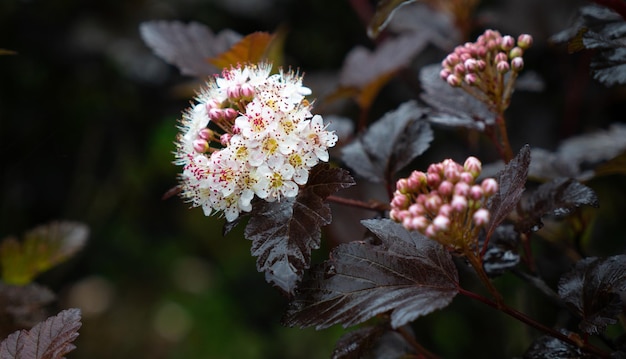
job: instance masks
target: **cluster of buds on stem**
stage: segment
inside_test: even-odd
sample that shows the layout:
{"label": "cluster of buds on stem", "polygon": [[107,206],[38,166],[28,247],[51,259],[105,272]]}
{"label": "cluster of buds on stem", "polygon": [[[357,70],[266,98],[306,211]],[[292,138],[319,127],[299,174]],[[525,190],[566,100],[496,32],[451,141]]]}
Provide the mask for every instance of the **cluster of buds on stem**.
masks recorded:
{"label": "cluster of buds on stem", "polygon": [[510,36],[502,36],[498,31],[487,30],[473,43],[469,43],[459,46],[442,61],[442,69],[439,76],[450,85],[454,87],[460,87],[478,99],[484,102],[494,111],[501,113],[508,107],[515,80],[518,74],[524,67],[523,53],[532,45],[532,37],[527,34],[520,35],[517,40]]}
{"label": "cluster of buds on stem", "polygon": [[474,183],[481,172],[481,162],[474,157],[469,157],[462,166],[449,158],[440,163],[431,164],[426,173],[419,171],[413,171],[409,177],[401,179],[397,182],[391,205],[390,218],[395,221],[400,223],[409,230],[415,230],[441,243],[451,250],[462,252],[475,249],[477,244],[479,231],[489,222],[490,216],[489,212],[485,207],[487,199],[498,191],[498,183],[492,178],[485,179],[479,184]]}
{"label": "cluster of buds on stem", "polygon": [[183,172],[180,176],[181,194],[195,206],[201,206],[206,214],[223,213],[228,221],[234,221],[242,211],[246,212],[252,209],[251,201],[255,196],[269,202],[296,196],[301,186],[307,183],[310,169],[320,161],[329,161],[328,148],[335,145],[338,137],[332,132],[326,130],[322,117],[311,113],[311,104],[304,98],[312,92],[302,85],[302,78],[292,71],[271,74],[271,63],[241,65],[225,69],[221,75],[210,79],[206,86],[196,99],[196,104],[184,112],[177,141],[176,164],[183,166]]}

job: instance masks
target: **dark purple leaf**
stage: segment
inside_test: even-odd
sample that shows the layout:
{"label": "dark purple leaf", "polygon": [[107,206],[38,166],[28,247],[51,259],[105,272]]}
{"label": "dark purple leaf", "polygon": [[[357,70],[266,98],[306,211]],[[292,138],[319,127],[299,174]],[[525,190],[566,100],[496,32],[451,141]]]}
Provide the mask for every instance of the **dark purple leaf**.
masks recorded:
{"label": "dark purple leaf", "polygon": [[5,337],[9,334],[17,330],[31,327],[48,317],[46,306],[52,303],[56,298],[55,294],[48,289],[37,284],[33,283],[23,286],[7,285],[0,282],[0,324],[0,337]]}
{"label": "dark purple leaf", "polygon": [[418,232],[409,232],[400,225],[387,219],[362,221],[364,225],[383,242],[379,245],[362,242],[353,242],[340,245],[333,250],[328,261],[311,272],[311,278],[301,285],[296,299],[292,302],[284,321],[285,325],[305,327],[314,326],[319,330],[339,323],[345,327],[361,323],[379,314],[390,312],[391,326],[397,328],[433,311],[447,306],[458,292],[458,273],[450,255],[440,244],[423,236]]}
{"label": "dark purple leaf", "polygon": [[454,23],[454,18],[448,13],[434,8],[429,4],[425,2],[416,2],[403,7],[395,13],[389,23],[388,28],[391,32],[399,34],[410,33],[419,33],[426,37],[430,43],[447,52],[450,51],[461,42],[461,35]]}
{"label": "dark purple leaf", "polygon": [[526,144],[515,157],[509,162],[502,171],[498,174],[496,179],[499,185],[498,192],[491,197],[487,205],[491,218],[486,231],[488,239],[495,229],[510,213],[515,208],[521,197],[527,177],[530,160],[530,147]]}
{"label": "dark purple leaf", "polygon": [[396,172],[405,166],[428,149],[433,138],[433,134],[429,124],[421,119],[423,112],[415,101],[409,101],[399,106],[396,110],[389,112],[378,121],[371,126],[365,134],[342,149],[342,160],[360,176],[374,182],[383,182]]}
{"label": "dark purple leaf", "polygon": [[33,327],[32,329],[19,331],[8,336],[0,345],[0,358],[5,359],[62,359],[65,355],[76,348],[72,343],[78,336],[78,330],[81,326],[81,317],[80,310],[73,308],[61,312],[57,315],[49,318]]}
{"label": "dark purple leaf", "polygon": [[513,225],[499,225],[494,231],[490,239],[487,250],[483,256],[483,267],[486,273],[491,277],[496,277],[515,267],[519,263],[520,259],[517,249],[519,242],[519,233],[516,232]]}
{"label": "dark purple leaf", "polygon": [[377,342],[388,329],[384,326],[367,326],[344,334],[337,342],[331,357],[334,359],[357,359],[365,357],[373,348]]}
{"label": "dark purple leaf", "polygon": [[608,86],[626,83],[626,37],[626,22],[620,14],[608,8],[595,5],[589,5],[581,8],[579,17],[572,27],[559,33],[551,38],[558,42],[569,41],[569,51],[579,51],[583,49],[593,49],[597,50],[592,58],[590,65],[593,78]]}
{"label": "dark purple leaf", "polygon": [[[531,345],[525,353],[523,357],[525,359],[561,359],[565,358],[572,359],[576,359],[591,358],[591,357],[582,353],[579,348],[548,335],[545,335],[535,339]],[[563,334],[567,335],[567,331],[561,330]]]}
{"label": "dark purple leaf", "polygon": [[597,334],[603,331],[609,324],[617,323],[616,317],[622,312],[622,302],[619,295],[626,290],[626,255],[617,255],[603,259],[593,257],[580,260],[572,270],[562,276],[559,282],[558,292],[561,298],[574,310],[579,314],[582,320],[579,326],[582,331],[591,334]]}
{"label": "dark purple leaf", "polygon": [[522,220],[518,222],[518,227],[521,232],[529,232],[538,230],[543,226],[542,217],[547,215],[559,217],[565,217],[577,208],[583,205],[589,205],[594,207],[598,207],[598,199],[594,191],[590,188],[572,179],[564,178],[559,178],[541,185],[527,197],[520,202],[520,213]]}
{"label": "dark purple leaf", "polygon": [[151,21],[140,24],[140,33],[143,40],[153,51],[157,55],[167,62],[178,67],[182,74],[199,77],[207,76],[219,72],[218,68],[210,64],[207,60],[216,56],[230,49],[230,47],[242,39],[241,35],[231,30],[226,29],[215,35],[206,25],[194,22],[187,24],[177,21]]}
{"label": "dark purple leaf", "polygon": [[483,131],[486,125],[491,125],[495,123],[495,114],[488,109],[487,105],[470,95],[460,88],[451,87],[446,81],[442,80],[439,74],[441,69],[441,64],[434,64],[423,67],[420,72],[420,79],[424,92],[421,97],[433,110],[427,118],[433,123],[451,127],[463,127]]}
{"label": "dark purple leaf", "polygon": [[321,233],[320,227],[329,224],[331,220],[331,211],[324,199],[336,191],[353,185],[354,181],[346,171],[338,168],[332,168],[326,164],[319,164],[311,170],[308,182],[295,198],[289,198],[276,202],[271,202],[260,201],[252,214],[245,231],[246,238],[252,241],[251,254],[257,257],[257,270],[265,273],[266,281],[278,287],[288,294],[292,294],[302,276],[304,270],[310,266],[311,250],[319,248]]}
{"label": "dark purple leaf", "polygon": [[340,74],[339,83],[342,87],[363,89],[382,79],[386,76],[410,65],[412,60],[427,44],[427,40],[422,34],[416,33],[410,33],[394,38],[388,38],[378,47],[373,51],[361,46],[354,47],[347,55],[342,66]]}
{"label": "dark purple leaf", "polygon": [[368,35],[372,38],[376,38],[381,31],[383,31],[391,19],[394,13],[401,7],[415,1],[416,0],[382,0],[378,2],[377,7],[375,13],[370,22],[367,29]]}

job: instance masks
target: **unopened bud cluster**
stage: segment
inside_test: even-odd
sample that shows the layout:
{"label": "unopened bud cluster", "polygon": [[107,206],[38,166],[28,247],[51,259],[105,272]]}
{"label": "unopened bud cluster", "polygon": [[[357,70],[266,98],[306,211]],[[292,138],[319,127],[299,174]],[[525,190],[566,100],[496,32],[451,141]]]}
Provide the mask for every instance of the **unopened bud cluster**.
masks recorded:
{"label": "unopened bud cluster", "polygon": [[[459,46],[442,61],[442,69],[439,76],[450,85],[454,87],[462,87],[469,86],[475,88],[482,93],[480,100],[490,100],[500,102],[492,97],[502,93],[506,87],[512,88],[512,83],[506,85],[505,81],[514,81],[515,77],[524,67],[523,53],[532,45],[532,37],[527,34],[520,35],[516,40],[510,36],[502,36],[497,30],[487,30],[473,43],[469,43]],[[510,72],[511,76],[507,77]]]}
{"label": "unopened bud cluster", "polygon": [[463,166],[450,159],[429,166],[427,172],[413,171],[409,177],[401,179],[397,182],[391,205],[390,215],[391,219],[402,224],[406,229],[418,231],[452,249],[470,248],[476,244],[479,230],[489,222],[490,216],[489,211],[484,208],[488,198],[498,191],[498,183],[492,178],[485,179],[479,184],[474,183],[481,172],[481,162],[474,157],[468,157]]}
{"label": "unopened bud cluster", "polygon": [[263,63],[255,65],[242,65],[225,69],[222,74],[211,79],[204,90],[197,96],[195,104],[183,114],[177,143],[176,164],[183,165],[183,172],[180,177],[182,193],[194,206],[202,206],[206,215],[222,211],[229,222],[235,220],[242,211],[251,211],[251,200],[256,196],[270,202],[297,195],[300,185],[306,184],[310,169],[320,161],[329,161],[328,148],[335,145],[337,137],[334,133],[326,130],[322,117],[311,113],[311,104],[304,98],[311,93],[310,89],[303,86],[301,77],[290,71],[271,75],[271,64]]}

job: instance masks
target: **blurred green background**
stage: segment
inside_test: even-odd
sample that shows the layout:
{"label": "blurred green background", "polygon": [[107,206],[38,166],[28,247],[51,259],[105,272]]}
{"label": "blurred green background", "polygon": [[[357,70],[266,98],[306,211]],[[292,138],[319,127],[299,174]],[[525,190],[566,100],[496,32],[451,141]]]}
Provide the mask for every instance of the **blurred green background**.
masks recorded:
{"label": "blurred green background", "polygon": [[59,294],[58,308],[83,307],[83,323],[74,358],[328,358],[340,331],[321,332],[284,328],[279,323],[287,301],[255,271],[255,258],[250,256],[250,244],[238,230],[223,239],[221,232],[222,219],[204,217],[200,209],[191,209],[177,197],[161,201],[161,196],[175,184],[179,169],[172,165],[177,119],[191,99],[176,94],[176,86],[193,87],[191,80],[152,54],[140,39],[138,26],[143,21],[161,19],[202,22],[216,31],[229,28],[243,34],[255,31],[275,31],[279,25],[291,29],[286,46],[290,65],[317,69],[338,68],[356,37],[366,37],[346,1],[265,1],[127,0],[94,2],[78,0],[32,1],[0,0],[0,47],[18,52],[16,56],[0,56],[0,236],[20,235],[29,228],[57,219],[84,221],[92,229],[87,247],[73,259],[38,278]]}
{"label": "blurred green background", "polygon": [[[57,219],[83,221],[92,229],[87,247],[72,259],[37,279],[60,295],[57,308],[82,307],[83,323],[73,358],[327,358],[343,330],[339,327],[319,332],[281,327],[280,318],[288,302],[258,274],[240,227],[223,239],[221,229],[223,219],[205,217],[200,209],[191,209],[177,197],[161,201],[161,196],[176,184],[178,169],[172,163],[177,119],[190,100],[178,90],[198,85],[152,54],[140,39],[138,27],[142,21],[161,19],[202,22],[215,31],[230,28],[242,34],[287,27],[286,64],[313,73],[326,73],[335,78],[346,54],[356,44],[372,45],[348,0],[125,0],[90,2],[78,0],[1,0],[0,5],[0,48],[16,51],[17,55],[0,57],[0,236],[18,235],[35,226]],[[530,52],[528,62],[546,77],[548,89],[545,94],[521,94],[511,106],[512,139],[516,148],[527,142],[553,149],[560,139],[622,119],[624,92],[608,90],[589,81],[583,57],[569,55],[562,49],[545,49],[547,36],[569,24],[561,13],[560,22],[540,27],[551,15],[532,16],[541,51]],[[479,353],[521,353],[535,334],[518,323],[464,298],[455,300],[450,308],[420,319],[415,328],[426,346],[445,357],[461,357],[470,350]],[[619,225],[625,185],[623,177],[615,177],[594,187],[613,211],[604,212],[609,224],[600,227],[599,233],[623,240]],[[440,131],[423,162],[449,156],[466,156],[469,144],[456,133]],[[552,315],[550,307],[521,292],[519,281],[510,278],[499,283],[512,303]],[[384,113],[408,98],[406,86],[392,82],[375,104],[374,113]],[[575,9],[573,2],[556,1],[547,7]],[[623,244],[607,245],[604,254],[624,249]],[[496,6],[504,14],[515,15],[514,7]],[[485,333],[481,346],[471,340],[476,333]],[[526,24],[508,23],[518,33]],[[487,11],[481,21],[498,20]],[[503,345],[486,348],[495,341]],[[485,150],[488,160],[496,157]]]}

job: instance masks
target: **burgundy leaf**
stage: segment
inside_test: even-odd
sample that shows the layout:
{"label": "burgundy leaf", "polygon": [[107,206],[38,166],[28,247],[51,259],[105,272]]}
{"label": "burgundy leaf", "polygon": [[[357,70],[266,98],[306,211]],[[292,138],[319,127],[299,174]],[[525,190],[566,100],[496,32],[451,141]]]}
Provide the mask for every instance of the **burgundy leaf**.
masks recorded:
{"label": "burgundy leaf", "polygon": [[333,250],[328,261],[311,272],[311,278],[301,285],[297,297],[291,304],[284,321],[285,325],[305,327],[314,326],[319,330],[339,323],[345,327],[361,323],[379,314],[390,312],[391,326],[397,328],[433,311],[447,306],[458,292],[458,274],[450,255],[440,244],[425,237],[417,232],[409,232],[400,225],[387,219],[363,221],[363,224],[381,240],[382,244],[378,245],[362,242],[353,242],[340,245]]}
{"label": "burgundy leaf", "polygon": [[420,33],[431,43],[444,51],[448,52],[461,42],[461,34],[454,23],[454,19],[450,13],[436,9],[426,2],[416,2],[403,7],[400,11],[395,12],[387,28],[392,32],[400,34],[409,33]]}
{"label": "burgundy leaf", "polygon": [[365,357],[372,349],[376,343],[387,330],[384,326],[367,326],[344,334],[337,342],[331,357],[334,359],[357,359]]}
{"label": "burgundy leaf", "polygon": [[622,16],[613,10],[602,6],[594,5],[581,7],[578,18],[573,26],[553,36],[553,40],[559,42],[569,41],[568,46],[571,52],[586,49],[599,50],[594,53],[590,65],[592,74],[595,79],[608,86],[626,83],[626,46],[626,22]]}
{"label": "burgundy leaf", "polygon": [[491,197],[487,206],[491,216],[487,229],[487,238],[489,238],[495,229],[509,214],[516,206],[519,201],[524,190],[524,186],[526,181],[530,162],[530,147],[526,144],[515,157],[509,162],[502,171],[498,174],[496,179],[499,185],[498,192]]}
{"label": "burgundy leaf", "polygon": [[543,225],[541,218],[546,215],[550,215],[560,217],[568,215],[577,208],[583,205],[589,205],[594,207],[598,207],[598,199],[594,191],[590,188],[572,179],[564,178],[559,178],[547,183],[541,185],[526,198],[520,202],[520,211],[523,219],[517,224],[521,232],[527,232],[539,230]]}
{"label": "burgundy leaf", "polygon": [[492,277],[496,277],[515,267],[519,263],[520,259],[517,249],[520,239],[519,233],[516,232],[513,225],[504,224],[497,226],[491,237],[486,251],[482,259],[483,267],[488,276]]}
{"label": "burgundy leaf", "polygon": [[290,198],[284,199],[279,202],[271,202],[260,201],[252,214],[245,231],[246,238],[252,241],[251,254],[257,257],[257,270],[265,273],[266,281],[278,287],[288,294],[292,294],[302,276],[304,270],[310,266],[311,250],[319,248],[321,233],[320,227],[331,223],[331,208],[323,200],[333,193],[354,184],[352,177],[344,170],[337,168],[332,168],[326,164],[320,164],[312,168],[307,185],[302,188],[296,198]]}
{"label": "burgundy leaf", "polygon": [[225,29],[216,35],[205,25],[194,22],[187,24],[176,21],[150,21],[140,24],[140,33],[144,41],[156,54],[167,62],[178,67],[182,74],[199,77],[207,76],[221,71],[216,67],[206,61],[226,51],[243,37],[232,30]]}
{"label": "burgundy leaf", "polygon": [[[586,358],[591,359],[591,357],[582,353],[580,349],[570,344],[548,335],[544,335],[535,340],[524,354],[523,359],[560,359],[564,358],[573,359],[581,359]],[[567,335],[566,330],[560,330],[563,334]]]}
{"label": "burgundy leaf", "polygon": [[421,119],[423,112],[415,101],[410,101],[401,105],[395,110],[387,113],[378,121],[371,126],[365,134],[342,149],[342,160],[359,175],[373,182],[383,182],[396,172],[405,166],[428,149],[433,138],[433,133],[429,125]]}
{"label": "burgundy leaf", "polygon": [[381,31],[383,31],[393,16],[394,13],[401,7],[415,1],[416,0],[380,0],[377,5],[376,11],[370,22],[367,29],[368,35],[372,38],[376,38]]}
{"label": "burgundy leaf", "polygon": [[420,97],[434,110],[429,115],[429,120],[433,123],[451,127],[463,127],[483,131],[487,125],[491,125],[495,123],[495,115],[486,105],[464,91],[460,88],[451,87],[446,81],[442,80],[439,74],[441,69],[441,64],[434,64],[423,67],[420,72],[420,79],[424,92]]}
{"label": "burgundy leaf", "polygon": [[57,315],[49,318],[33,327],[32,329],[19,331],[12,334],[0,343],[0,358],[5,359],[60,359],[75,348],[72,343],[78,335],[78,329],[82,326],[80,321],[81,315],[79,309],[73,308],[61,312]]}
{"label": "burgundy leaf", "polygon": [[572,270],[561,277],[558,289],[559,296],[581,316],[582,320],[579,326],[582,331],[591,334],[597,334],[603,331],[609,324],[617,323],[616,317],[622,312],[622,302],[619,295],[626,290],[626,255],[617,255],[603,259],[593,257],[580,260]]}

